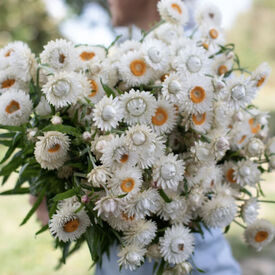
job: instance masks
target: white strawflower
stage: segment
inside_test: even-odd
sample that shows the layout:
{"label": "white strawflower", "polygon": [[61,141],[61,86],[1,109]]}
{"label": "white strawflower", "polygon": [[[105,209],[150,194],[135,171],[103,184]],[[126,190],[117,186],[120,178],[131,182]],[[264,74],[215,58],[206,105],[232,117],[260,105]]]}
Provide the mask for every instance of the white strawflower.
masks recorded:
{"label": "white strawflower", "polygon": [[204,204],[201,210],[201,215],[203,220],[208,227],[215,228],[220,227],[218,228],[223,228],[229,225],[234,219],[237,213],[237,206],[235,201],[233,197],[227,196],[216,196]]}
{"label": "white strawflower", "polygon": [[266,146],[266,152],[268,155],[275,154],[275,137],[273,137],[269,139]]}
{"label": "white strawflower", "polygon": [[106,55],[106,52],[104,48],[103,47],[95,46],[91,46],[81,45],[77,47],[76,46],[76,50],[78,58],[78,69],[80,69],[84,71],[86,70],[90,70],[93,66],[96,63],[101,61],[105,59]]}
{"label": "white strawflower", "polygon": [[125,207],[125,211],[129,216],[133,216],[137,219],[143,219],[147,216],[152,216],[150,215],[154,214],[160,210],[161,206],[161,202],[162,200],[157,190],[155,189],[150,188],[148,189],[138,193],[128,201]]}
{"label": "white strawflower", "polygon": [[184,91],[185,95],[184,100],[184,110],[188,113],[203,113],[207,110],[212,109],[213,89],[210,79],[206,77],[196,75],[186,79],[186,82],[184,82]]}
{"label": "white strawflower", "polygon": [[230,184],[236,184],[237,180],[236,179],[236,174],[237,168],[235,163],[231,161],[225,161],[223,165],[223,173],[225,181]]}
{"label": "white strawflower", "polygon": [[118,65],[117,64],[120,75],[120,77],[129,87],[134,86],[138,86],[142,84],[146,85],[147,84],[151,81],[154,76],[153,70],[152,69],[147,63],[145,59],[144,54],[140,51],[133,51],[127,53],[122,56],[120,61]]}
{"label": "white strawflower", "polygon": [[261,173],[259,169],[257,164],[249,160],[242,160],[237,163],[236,168],[234,175],[236,179],[236,183],[242,186],[248,185],[251,186],[255,186],[260,180]]}
{"label": "white strawflower", "polygon": [[0,94],[6,93],[16,89],[16,90],[20,89],[21,90],[27,91],[29,87],[27,82],[24,82],[19,78],[14,70],[6,69],[8,70],[0,71]]}
{"label": "white strawflower", "polygon": [[173,155],[172,153],[166,156],[162,156],[158,161],[156,161],[153,167],[153,180],[156,182],[157,186],[166,189],[176,190],[178,186],[179,182],[183,180],[183,176],[185,168],[183,160],[179,159],[178,159],[177,155]]}
{"label": "white strawflower", "polygon": [[100,77],[99,76],[91,75],[92,76],[88,76],[88,81],[90,85],[90,89],[87,89],[86,92],[89,92],[83,95],[88,98],[91,102],[95,104],[99,102],[106,94],[102,86]]}
{"label": "white strawflower", "polygon": [[201,133],[206,133],[211,128],[213,121],[213,112],[211,111],[207,111],[203,113],[192,114],[191,117],[191,128],[195,130],[196,132]]}
{"label": "white strawflower", "polygon": [[258,251],[261,251],[264,247],[270,243],[271,243],[274,238],[275,230],[274,226],[268,221],[263,219],[258,219],[260,220],[257,220],[252,224],[247,227],[244,233],[244,236],[247,243]]}
{"label": "white strawflower", "polygon": [[73,44],[72,42],[67,41],[63,39],[58,39],[54,41],[50,41],[46,46],[45,44],[44,49],[42,53],[40,55],[42,65],[43,64],[50,67],[50,69],[54,70],[55,71],[68,71],[68,72],[72,71],[76,68],[77,62],[77,54],[76,49]]}
{"label": "white strawflower", "polygon": [[220,26],[222,22],[222,14],[220,9],[219,8],[219,7],[212,3],[205,3],[199,7],[196,12],[196,20],[199,25],[202,25],[206,23],[211,24],[213,24],[217,26]]}
{"label": "white strawflower", "polygon": [[[217,135],[212,136],[213,140],[214,149],[215,153],[215,155],[218,160],[221,159],[230,148],[229,138],[226,136],[222,134],[224,133],[218,134],[220,133],[216,132]],[[215,131],[212,132],[215,133]]]}
{"label": "white strawflower", "polygon": [[159,12],[162,19],[173,24],[177,24],[182,25],[187,23],[189,19],[188,12],[187,8],[185,6],[183,1],[179,0],[162,0],[160,1],[159,1],[157,6]]}
{"label": "white strawflower", "polygon": [[176,125],[177,115],[176,107],[171,103],[168,102],[164,99],[158,99],[157,103],[156,104],[156,110],[154,114],[151,119],[151,123],[150,124],[153,130],[158,134],[170,133]]}
{"label": "white strawflower", "polygon": [[169,68],[170,54],[169,49],[166,44],[159,40],[155,39],[146,39],[141,45],[145,60],[149,66],[153,68],[156,72],[160,74],[167,71]]}
{"label": "white strawflower", "polygon": [[166,23],[165,23],[160,26],[154,31],[154,34],[156,37],[158,39],[169,45],[173,44],[179,39],[183,36],[183,30],[182,26],[174,24]]}
{"label": "white strawflower", "polygon": [[36,63],[35,56],[31,51],[27,44],[23,42],[19,41],[15,41],[15,42],[8,43],[5,47],[0,50],[0,62],[5,64],[5,69],[8,69],[14,72],[16,76],[22,80],[22,81],[26,82],[30,81],[35,70],[37,65]]}
{"label": "white strawflower", "polygon": [[45,97],[43,97],[45,96],[41,97],[41,99],[39,103],[35,109],[36,114],[40,116],[46,116],[51,114],[51,109],[50,105],[47,101]]}
{"label": "white strawflower", "polygon": [[91,224],[90,220],[84,209],[77,212],[76,213],[77,207],[68,204],[64,204],[61,208],[57,210],[56,214],[53,215],[49,222],[49,228],[52,235],[56,238],[63,242],[74,241],[80,238],[81,236]]}
{"label": "white strawflower", "polygon": [[134,195],[138,193],[141,187],[142,183],[142,172],[139,168],[133,167],[123,167],[123,168],[115,170],[112,177],[109,182],[108,186],[113,194],[118,196],[122,195],[126,195],[122,198],[125,200],[130,200],[133,196]]}
{"label": "white strawflower", "polygon": [[82,137],[83,141],[87,142],[91,141],[92,137],[92,133],[88,131],[84,131],[86,132],[83,132]]}
{"label": "white strawflower", "polygon": [[191,220],[191,213],[189,207],[188,202],[185,198],[180,196],[175,193],[169,192],[168,194],[170,199],[172,200],[171,202],[167,203],[163,201],[162,206],[162,207],[158,213],[161,218],[165,220],[170,221],[171,224],[183,224],[188,225]]}
{"label": "white strawflower", "polygon": [[51,123],[54,125],[58,125],[63,123],[63,119],[59,116],[58,115],[54,115],[51,119]]}
{"label": "white strawflower", "polygon": [[141,246],[145,246],[151,243],[151,241],[155,238],[157,229],[157,225],[154,221],[146,220],[138,220],[131,225],[129,229],[124,232],[123,242],[127,245],[136,244]]}
{"label": "white strawflower", "polygon": [[189,75],[190,77],[198,74],[203,76],[205,74],[210,72],[211,61],[208,57],[207,52],[202,48],[197,47],[195,43],[189,43],[184,49],[180,50],[179,54],[175,60],[175,67],[177,71],[184,75],[187,74],[187,78]]}
{"label": "white strawflower", "polygon": [[34,142],[36,140],[36,136],[38,132],[38,128],[28,128],[27,131],[27,139],[30,141]]}
{"label": "white strawflower", "polygon": [[159,154],[164,152],[164,147],[162,139],[155,134],[152,129],[147,126],[143,125],[136,125],[129,128],[126,132],[126,143],[129,148],[137,153],[139,158],[138,164],[142,169],[147,168],[152,166]]}
{"label": "white strawflower", "polygon": [[[234,62],[233,58],[230,58],[226,55],[219,55],[215,57],[211,65],[213,74],[219,76],[223,76],[233,68]],[[216,80],[215,87],[220,91],[223,87],[224,89],[225,85],[223,81],[218,78],[216,78]]]}
{"label": "white strawflower", "polygon": [[[124,54],[128,52],[138,51],[142,45],[143,44],[136,40],[127,40],[123,42],[119,45],[119,47],[117,59],[118,59],[118,61],[121,56],[121,54]],[[109,54],[110,56],[110,53]]]}
{"label": "white strawflower", "polygon": [[271,72],[271,67],[265,62],[261,64],[260,64],[254,72],[252,73],[251,78],[252,81],[254,86],[255,86],[258,88],[262,88],[266,83],[268,79]]}
{"label": "white strawflower", "polygon": [[144,124],[148,123],[155,112],[156,108],[156,100],[154,96],[149,92],[142,91],[131,89],[128,93],[124,93],[120,98],[121,104],[121,109],[122,107],[124,113],[123,116],[124,119],[127,124],[132,125],[137,123]]}
{"label": "white strawflower", "polygon": [[169,262],[171,264],[177,264],[182,262],[186,260],[190,257],[194,250],[194,244],[195,240],[193,235],[190,232],[190,230],[182,225],[174,225],[170,228],[166,229],[164,237],[160,238],[160,250],[161,254],[165,261]]}
{"label": "white strawflower", "polygon": [[251,86],[251,82],[246,78],[243,75],[239,77],[235,76],[227,80],[226,85],[226,87],[224,91],[224,96],[226,99],[231,109],[238,111],[241,107],[245,107],[248,103],[249,105],[256,95],[256,89]]}
{"label": "white strawflower", "polygon": [[260,139],[256,138],[251,138],[247,144],[246,147],[246,153],[247,153],[249,157],[259,157],[263,154],[264,150],[265,147],[263,142]]}
{"label": "white strawflower", "polygon": [[34,154],[37,161],[43,169],[54,170],[52,169],[57,169],[63,166],[64,162],[68,159],[68,153],[70,142],[70,140],[68,136],[62,133],[54,131],[48,131],[50,132],[45,132],[43,136],[38,137],[38,141],[36,142]]}
{"label": "white strawflower", "polygon": [[5,94],[0,95],[0,124],[5,125],[18,126],[23,124],[27,122],[32,112],[32,108],[33,108],[31,99],[30,98],[26,93],[21,90],[11,90],[7,93],[3,93]]}
{"label": "white strawflower", "polygon": [[190,151],[195,159],[201,163],[207,163],[214,160],[215,157],[212,146],[209,143],[205,142],[197,141],[199,142],[195,142],[194,147],[193,145],[190,149]]}
{"label": "white strawflower", "polygon": [[73,72],[61,72],[54,75],[55,76],[50,76],[47,83],[41,88],[44,93],[48,102],[56,107],[65,107],[72,104],[76,103],[79,97],[83,92],[82,77],[80,74]]}
{"label": "white strawflower", "polygon": [[98,166],[91,170],[91,171],[87,176],[89,184],[90,183],[95,187],[100,187],[105,185],[110,178],[111,177],[111,173],[103,166]]}
{"label": "white strawflower", "polygon": [[[101,157],[101,160],[104,166],[113,170],[120,167],[125,166],[134,166],[136,165],[138,161],[138,157],[137,153],[132,150],[130,150],[126,143],[125,136],[115,136],[115,137],[108,141],[103,143],[104,148],[101,149],[103,153]],[[97,145],[98,147],[98,142]]]}
{"label": "white strawflower", "polygon": [[122,247],[121,248],[118,254],[119,260],[118,259],[118,264],[128,270],[132,271],[139,267],[144,261],[144,256],[146,252],[146,249],[134,244],[128,246]]}
{"label": "white strawflower", "polygon": [[111,214],[115,215],[113,216],[119,215],[121,208],[121,204],[120,199],[119,199],[114,196],[110,194],[108,195],[103,197],[96,202],[94,209],[98,211],[98,216],[103,216],[107,217]]}
{"label": "white strawflower", "polygon": [[186,275],[190,274],[193,268],[191,264],[188,262],[183,262],[178,264],[173,267],[170,267],[165,270],[163,274],[164,275]]}
{"label": "white strawflower", "polygon": [[148,246],[146,256],[149,262],[151,263],[153,259],[154,260],[159,260],[161,257],[159,244],[154,244],[154,243]]}
{"label": "white strawflower", "polygon": [[258,215],[258,213],[260,206],[257,200],[257,198],[253,197],[252,197],[243,204],[241,208],[241,215],[243,219],[246,224],[250,224],[254,223],[257,219]]}
{"label": "white strawflower", "polygon": [[91,143],[91,150],[95,155],[97,160],[99,160],[101,157],[103,153],[104,149],[108,143],[109,142],[113,139],[114,139],[114,135],[111,134],[107,135],[97,135],[97,133],[94,139]]}
{"label": "white strawflower", "polygon": [[184,96],[182,85],[182,77],[177,73],[173,72],[167,76],[162,84],[162,90],[161,90],[163,98],[167,99],[166,100],[176,104],[183,100]]}
{"label": "white strawflower", "polygon": [[104,96],[95,106],[93,117],[94,122],[97,127],[104,131],[109,131],[113,128],[116,128],[119,122],[120,121],[121,121],[123,116],[123,112],[117,97],[116,98]]}
{"label": "white strawflower", "polygon": [[107,221],[110,226],[114,229],[118,231],[123,231],[128,230],[132,223],[134,223],[136,219],[132,216],[128,216],[125,212],[123,212],[120,208],[117,214],[116,212],[115,215],[111,213],[106,217],[102,216],[100,217],[103,219]]}
{"label": "white strawflower", "polygon": [[189,192],[188,197],[188,202],[189,208],[193,211],[197,211],[203,204],[206,199],[204,193],[204,189],[199,185],[192,187],[190,194]]}

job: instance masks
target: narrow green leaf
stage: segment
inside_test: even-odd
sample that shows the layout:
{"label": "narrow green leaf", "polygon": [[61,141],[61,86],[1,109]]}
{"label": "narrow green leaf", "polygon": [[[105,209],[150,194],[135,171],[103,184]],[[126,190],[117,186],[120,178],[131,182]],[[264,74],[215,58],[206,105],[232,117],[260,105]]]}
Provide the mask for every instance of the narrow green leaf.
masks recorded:
{"label": "narrow green leaf", "polygon": [[77,137],[81,136],[81,132],[76,128],[71,126],[65,125],[49,125],[42,129],[43,132],[52,131],[56,131],[64,133]]}
{"label": "narrow green leaf", "polygon": [[18,132],[16,131],[20,132],[23,132],[24,130],[25,129],[21,126],[15,126],[1,125],[0,123],[0,129],[4,129],[14,132]]}
{"label": "narrow green leaf", "polygon": [[1,196],[6,195],[17,195],[28,194],[30,192],[29,189],[30,188],[19,188],[15,189],[11,189],[0,193]]}
{"label": "narrow green leaf", "polygon": [[164,200],[167,204],[168,203],[172,202],[172,201],[167,195],[164,191],[163,189],[159,189],[158,191],[160,195]]}
{"label": "narrow green leaf", "polygon": [[27,214],[23,221],[21,222],[20,226],[24,225],[31,217],[36,211],[40,205],[46,193],[46,188],[43,188],[36,201],[31,209]]}
{"label": "narrow green leaf", "polygon": [[228,233],[229,229],[230,229],[230,225],[226,226],[226,227],[224,231],[224,234]]}
{"label": "narrow green leaf", "polygon": [[116,97],[116,95],[114,91],[107,85],[102,82],[102,80],[100,80],[102,86],[107,96],[110,97],[112,95],[114,97]]}
{"label": "narrow green leaf", "polygon": [[85,238],[87,242],[91,257],[94,262],[96,262],[98,259],[97,250],[96,250],[97,248],[95,244],[95,236],[94,229],[91,225],[86,231],[85,234]]}
{"label": "narrow green leaf", "polygon": [[21,133],[17,132],[13,139],[12,144],[7,151],[5,155],[1,161],[0,164],[2,164],[7,160],[8,160],[11,155],[12,155],[15,150],[18,143],[22,136]]}
{"label": "narrow green leaf", "polygon": [[62,257],[61,261],[64,265],[66,263],[66,259],[69,253],[70,246],[71,244],[70,242],[66,242],[64,245],[62,252]]}
{"label": "narrow green leaf", "polygon": [[66,199],[71,197],[75,195],[76,195],[75,189],[71,189],[69,190],[68,190],[62,193],[58,194],[52,199],[54,202],[58,202],[58,201]]}
{"label": "narrow green leaf", "polygon": [[23,153],[24,152],[20,151],[14,155],[10,162],[1,168],[0,172],[0,176],[7,176],[9,175],[16,170],[19,166],[23,164],[24,160],[22,157]]}
{"label": "narrow green leaf", "polygon": [[162,258],[162,260],[159,267],[157,272],[156,275],[162,275],[164,271],[165,263],[165,262]]}
{"label": "narrow green leaf", "polygon": [[46,225],[43,226],[40,230],[35,233],[36,236],[48,230],[49,227],[47,223]]}

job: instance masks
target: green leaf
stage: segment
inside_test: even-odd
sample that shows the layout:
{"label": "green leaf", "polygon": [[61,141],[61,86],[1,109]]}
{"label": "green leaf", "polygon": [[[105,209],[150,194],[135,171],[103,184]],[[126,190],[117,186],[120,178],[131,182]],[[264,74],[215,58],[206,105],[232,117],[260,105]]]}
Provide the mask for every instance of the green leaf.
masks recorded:
{"label": "green leaf", "polygon": [[61,261],[64,265],[66,263],[66,259],[69,253],[70,246],[71,244],[70,242],[66,242],[64,245],[62,252],[62,257]]}
{"label": "green leaf", "polygon": [[11,189],[0,193],[1,197],[3,195],[17,195],[28,194],[30,192],[29,189],[30,188],[18,188],[14,189]]}
{"label": "green leaf", "polygon": [[228,233],[229,229],[230,229],[230,225],[226,226],[226,227],[224,231],[224,234]]}
{"label": "green leaf", "polygon": [[36,211],[40,205],[43,200],[43,199],[45,196],[46,192],[46,188],[43,188],[36,201],[31,209],[27,214],[23,221],[21,222],[20,226],[24,225],[31,217]]}
{"label": "green leaf", "polygon": [[14,132],[18,132],[16,131],[20,132],[23,132],[24,130],[25,129],[21,126],[12,126],[4,125],[0,125],[0,129],[4,129]]}
{"label": "green leaf", "polygon": [[116,95],[114,91],[107,85],[102,82],[102,80],[100,80],[102,86],[107,96],[110,97],[112,95],[114,97],[116,97]]}
{"label": "green leaf", "polygon": [[76,193],[75,189],[72,189],[68,190],[65,192],[58,194],[52,199],[54,202],[58,202],[58,201],[66,199],[71,197],[75,195],[76,195]]}
{"label": "green leaf", "polygon": [[158,191],[160,195],[166,203],[171,203],[172,201],[167,195],[164,191],[163,189],[159,189]]}
{"label": "green leaf", "polygon": [[164,271],[165,263],[165,262],[162,258],[162,260],[159,267],[157,272],[156,275],[162,275]]}
{"label": "green leaf", "polygon": [[81,132],[76,128],[71,126],[65,125],[49,125],[42,129],[43,132],[54,131],[56,131],[64,133],[77,137],[81,136]]}
{"label": "green leaf", "polygon": [[23,154],[23,151],[18,151],[13,157],[10,162],[1,168],[0,172],[0,176],[8,176],[13,172],[21,165],[23,164],[24,160],[24,158],[22,158]]}
{"label": "green leaf", "polygon": [[22,136],[20,132],[17,132],[13,139],[12,144],[7,151],[5,155],[1,161],[0,164],[2,164],[7,160],[8,160],[11,155],[12,155],[16,148]]}
{"label": "green leaf", "polygon": [[91,226],[86,230],[85,234],[85,238],[87,242],[91,257],[94,262],[96,262],[98,260],[97,247],[96,243],[95,234],[93,226]]}
{"label": "green leaf", "polygon": [[35,233],[35,237],[36,236],[48,230],[49,227],[47,223],[46,225],[43,226],[40,230]]}

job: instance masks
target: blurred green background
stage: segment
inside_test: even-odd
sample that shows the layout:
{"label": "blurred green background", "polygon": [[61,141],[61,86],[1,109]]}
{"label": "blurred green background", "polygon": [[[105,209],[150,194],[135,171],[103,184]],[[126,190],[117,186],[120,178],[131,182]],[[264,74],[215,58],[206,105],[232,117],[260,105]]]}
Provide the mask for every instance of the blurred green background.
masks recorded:
{"label": "blurred green background", "polygon": [[[89,268],[91,263],[88,249],[85,245],[78,253],[70,258],[65,266],[58,271],[54,271],[58,259],[61,255],[59,251],[55,251],[52,246],[52,239],[48,232],[42,234],[35,238],[34,233],[41,227],[34,217],[23,227],[18,226],[29,209],[28,196],[13,196],[11,197],[0,197],[0,215],[1,219],[0,232],[0,275],[16,275],[83,274],[94,274]],[[239,14],[231,30],[227,31],[228,41],[235,43],[237,51],[240,57],[242,64],[252,70],[263,61],[268,61],[273,69],[268,85],[263,89],[255,101],[256,105],[263,109],[271,112],[270,126],[272,134],[275,135],[275,26],[275,0],[254,0],[252,8],[243,13]],[[0,47],[12,40],[22,40],[27,42],[35,52],[41,51],[43,45],[49,40],[61,36],[59,27],[61,21],[49,16],[43,1],[35,0],[1,0],[0,5]],[[275,242],[260,253],[247,248],[243,241],[242,230],[237,225],[233,225],[227,237],[232,245],[233,253],[242,266],[244,275],[275,275]],[[266,195],[266,199],[275,200],[275,172],[265,177],[263,185]],[[69,7],[69,15],[80,14],[85,3],[93,1],[81,0],[67,0]],[[271,220],[275,225],[274,204],[264,204],[261,210],[261,217]],[[5,186],[1,187],[1,191],[12,188],[13,184],[12,178]],[[95,0],[104,7],[106,0]],[[4,149],[0,147],[0,154],[3,155]]]}

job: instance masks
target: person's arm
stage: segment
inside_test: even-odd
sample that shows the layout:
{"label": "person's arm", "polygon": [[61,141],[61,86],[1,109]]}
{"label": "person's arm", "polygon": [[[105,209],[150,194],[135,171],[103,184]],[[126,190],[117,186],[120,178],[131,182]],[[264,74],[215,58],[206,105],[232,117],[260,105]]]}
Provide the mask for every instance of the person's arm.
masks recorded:
{"label": "person's arm", "polygon": [[[47,224],[48,224],[49,218],[48,210],[47,207],[46,198],[44,198],[42,202],[36,212],[38,220],[42,223],[43,226]],[[31,195],[29,199],[29,201],[32,205],[36,202],[37,198],[36,197]]]}

